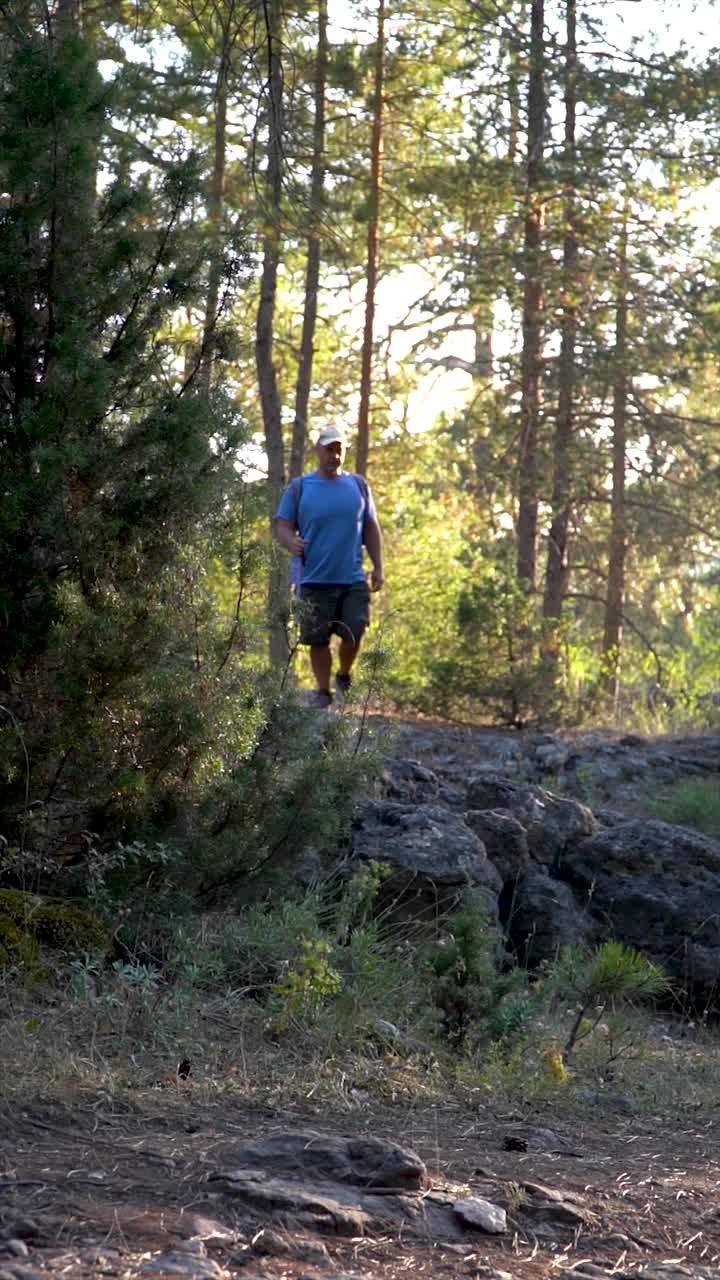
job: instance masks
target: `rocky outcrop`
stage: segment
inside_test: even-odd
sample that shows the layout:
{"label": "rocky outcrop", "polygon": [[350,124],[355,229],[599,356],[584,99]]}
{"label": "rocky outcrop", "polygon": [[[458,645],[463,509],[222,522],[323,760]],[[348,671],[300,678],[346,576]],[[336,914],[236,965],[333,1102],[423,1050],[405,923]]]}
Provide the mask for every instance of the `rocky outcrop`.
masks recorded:
{"label": "rocky outcrop", "polygon": [[602,925],[603,931],[633,947],[639,948],[664,967],[669,975],[710,996],[717,986],[720,969],[720,843],[689,829],[654,820],[632,820],[605,830],[565,853],[561,872],[588,897],[590,914]]}
{"label": "rocky outcrop", "polygon": [[571,945],[591,945],[599,931],[594,921],[586,910],[581,910],[570,887],[562,881],[549,875],[546,867],[532,867],[516,886],[507,918],[507,930],[514,952],[524,965],[533,968],[545,961],[553,961],[564,946]]}
{"label": "rocky outcrop", "polygon": [[475,811],[502,809],[509,811],[524,828],[530,854],[536,861],[549,865],[556,865],[565,850],[596,831],[598,826],[589,808],[574,800],[555,795],[539,787],[510,780],[495,772],[483,772],[471,777],[467,789],[468,808]]}
{"label": "rocky outcrop", "polygon": [[487,854],[484,844],[459,816],[441,805],[424,803],[413,805],[388,802],[371,804],[362,814],[354,835],[352,857],[354,861],[374,860],[386,864],[393,874],[384,887],[385,898],[392,898],[399,908],[420,912],[447,908],[457,903],[468,889],[476,890],[490,919],[497,919],[502,879]]}
{"label": "rocky outcrop", "polygon": [[632,734],[613,740],[591,733],[567,742],[552,734],[520,736],[430,728],[406,734],[420,757],[426,750],[433,768],[414,758],[392,760],[386,775],[386,795],[368,805],[356,823],[351,860],[374,858],[393,869],[388,892],[399,896],[410,910],[451,908],[468,888],[476,890],[491,922],[499,921],[518,959],[532,967],[553,959],[565,945],[595,945],[612,937],[641,950],[703,1003],[717,1006],[720,992],[720,843],[685,828],[631,815],[643,793],[685,778],[720,778],[720,736],[656,741]]}
{"label": "rocky outcrop", "polygon": [[207,1179],[212,1193],[232,1199],[233,1203],[286,1228],[310,1230],[326,1235],[359,1237],[373,1231],[390,1231],[460,1241],[475,1229],[496,1234],[505,1230],[505,1209],[487,1202],[484,1217],[457,1212],[458,1199],[442,1190],[432,1190],[425,1166],[415,1153],[387,1140],[373,1137],[355,1138],[304,1132],[281,1133],[239,1145],[233,1154],[233,1167],[212,1172]]}

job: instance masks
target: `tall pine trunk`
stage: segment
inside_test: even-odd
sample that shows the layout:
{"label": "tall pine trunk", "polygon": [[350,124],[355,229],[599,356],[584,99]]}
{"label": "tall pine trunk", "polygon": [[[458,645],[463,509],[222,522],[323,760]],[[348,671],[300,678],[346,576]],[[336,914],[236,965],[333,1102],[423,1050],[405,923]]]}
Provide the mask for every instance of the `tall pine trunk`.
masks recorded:
{"label": "tall pine trunk", "polygon": [[621,229],[619,252],[619,274],[615,313],[613,408],[611,522],[608,553],[608,574],[603,642],[602,647],[605,689],[616,704],[619,696],[627,547],[627,531],[625,493],[626,470],[628,381],[627,363],[628,303],[628,253],[627,208],[626,203]]}
{"label": "tall pine trunk", "polygon": [[297,378],[295,409],[290,459],[290,477],[302,475],[307,439],[308,407],[312,376],[320,268],[320,226],[323,212],[325,173],[325,104],[328,58],[328,23],[327,0],[318,0],[318,38],[315,77],[315,107],[312,167],[310,195],[304,308],[299,365]]}
{"label": "tall pine trunk", "polygon": [[[285,484],[285,468],[281,405],[273,352],[274,326],[281,242],[280,231],[282,189],[283,81],[281,54],[281,0],[263,0],[267,48],[267,80],[266,84],[267,126],[266,202],[264,212],[263,260],[259,303],[256,321],[256,363],[268,464],[268,512],[272,534],[275,513]],[[275,554],[271,556],[268,587],[269,656],[272,667],[277,670],[286,666],[289,655],[285,619],[289,598],[288,572],[285,557]]]}
{"label": "tall pine trunk", "polygon": [[382,190],[384,149],[385,7],[385,0],[378,0],[371,149],[370,212],[367,237],[365,315],[361,364],[361,377],[355,469],[359,473],[365,475],[367,471],[370,437],[370,407],[372,388],[372,371],[375,309],[379,261],[379,221]]}
{"label": "tall pine trunk", "polygon": [[213,167],[208,197],[208,214],[212,232],[212,246],[209,267],[199,371],[200,384],[206,392],[210,390],[214,357],[214,341],[217,323],[223,251],[222,234],[226,170],[228,85],[232,39],[231,29],[234,22],[235,0],[230,0],[229,8],[222,20],[222,38],[214,92],[214,134]]}
{"label": "tall pine trunk", "polygon": [[540,261],[544,215],[541,191],[544,139],[545,107],[544,62],[544,0],[533,0],[531,8],[531,26],[524,238],[523,340],[521,371],[521,430],[518,465],[517,575],[531,589],[535,589],[536,575],[538,504],[538,448],[541,408],[541,365],[543,290]]}
{"label": "tall pine trunk", "polygon": [[559,372],[558,412],[554,438],[552,512],[548,543],[543,613],[549,625],[545,642],[545,656],[555,666],[559,657],[558,626],[568,586],[569,570],[569,532],[573,475],[572,445],[575,379],[575,355],[577,320],[577,279],[578,251],[576,197],[576,111],[577,79],[576,0],[566,0],[565,119],[564,154],[565,173],[563,209],[564,230],[563,245],[563,294]]}

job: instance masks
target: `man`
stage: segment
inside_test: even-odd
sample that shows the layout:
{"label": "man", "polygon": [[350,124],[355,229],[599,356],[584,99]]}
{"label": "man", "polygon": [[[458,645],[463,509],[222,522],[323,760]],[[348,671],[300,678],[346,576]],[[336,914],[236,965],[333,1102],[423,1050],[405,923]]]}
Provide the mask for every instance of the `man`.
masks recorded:
{"label": "man", "polygon": [[301,642],[309,645],[312,670],[316,681],[315,702],[320,708],[332,705],[330,636],[335,633],[340,639],[335,689],[343,698],[353,683],[351,672],[370,618],[369,588],[363,566],[363,544],[372,562],[371,589],[377,592],[383,585],[383,542],[373,500],[364,478],[343,471],[346,440],[341,430],[329,426],[320,432],[316,442],[317,470],[292,482],[283,495],[276,516],[277,541],[298,560],[300,595],[307,608],[301,621]]}

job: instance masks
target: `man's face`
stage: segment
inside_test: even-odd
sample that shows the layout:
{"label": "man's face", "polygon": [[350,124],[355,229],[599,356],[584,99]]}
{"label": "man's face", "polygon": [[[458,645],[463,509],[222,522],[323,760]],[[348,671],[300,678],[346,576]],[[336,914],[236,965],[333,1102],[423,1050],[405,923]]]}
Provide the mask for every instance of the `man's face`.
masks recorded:
{"label": "man's face", "polygon": [[341,470],[345,455],[346,449],[344,442],[338,441],[334,441],[328,444],[318,444],[317,448],[320,470],[327,474],[335,474]]}

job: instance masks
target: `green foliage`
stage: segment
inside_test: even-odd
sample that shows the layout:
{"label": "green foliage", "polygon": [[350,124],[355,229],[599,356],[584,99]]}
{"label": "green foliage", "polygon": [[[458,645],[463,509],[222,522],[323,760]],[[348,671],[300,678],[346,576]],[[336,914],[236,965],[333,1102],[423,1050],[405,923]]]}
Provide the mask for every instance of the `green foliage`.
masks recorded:
{"label": "green foliage", "polygon": [[67,956],[104,956],[109,953],[111,941],[110,930],[104,921],[94,913],[73,903],[48,899],[17,890],[0,889],[0,968],[15,967],[32,981],[46,976],[41,957],[44,949]]}
{"label": "green foliage", "polygon": [[69,902],[46,899],[22,891],[5,889],[0,891],[0,914],[19,928],[50,948],[75,953],[107,953],[110,945],[110,935],[106,924],[93,912]]}
{"label": "green foliage", "polygon": [[37,963],[37,949],[28,934],[6,914],[2,910],[0,905],[0,971],[11,969],[18,969],[24,972],[34,969]]}
{"label": "green foliage", "polygon": [[708,779],[687,779],[682,780],[663,790],[655,793],[649,799],[650,810],[659,818],[673,824],[691,827],[716,840],[720,840],[720,792],[715,781]]}
{"label": "green foliage", "polygon": [[[188,797],[217,737],[226,696],[246,703],[254,679],[239,674],[232,623],[213,608],[203,560],[227,553],[227,505],[243,488],[234,463],[246,426],[233,396],[218,387],[207,393],[198,378],[198,358],[187,360],[172,331],[177,308],[203,304],[207,254],[192,217],[203,183],[195,156],[175,157],[155,183],[148,173],[132,173],[123,148],[107,153],[99,195],[99,155],[113,92],[100,81],[93,48],[68,21],[48,31],[43,10],[30,4],[27,24],[4,23],[0,70],[5,88],[0,110],[0,173],[8,199],[0,226],[0,441],[7,492],[0,508],[0,662],[4,690],[0,774],[5,779],[3,825],[23,851],[51,843],[59,795],[74,795],[80,826],[97,831],[154,818]],[[236,262],[226,286],[231,293],[242,285],[240,247],[234,246]],[[251,740],[256,716],[251,708],[245,737]]]}
{"label": "green foliage", "polygon": [[358,929],[366,928],[370,923],[383,882],[393,874],[391,868],[386,864],[371,859],[358,867],[346,882],[335,910],[335,925],[338,939],[342,941],[356,934]]}
{"label": "green foliage", "polygon": [[279,1031],[285,1031],[294,1018],[312,1018],[327,999],[337,994],[341,986],[341,978],[330,962],[332,948],[330,942],[317,938],[300,938],[298,959],[272,990],[273,1004],[277,1005],[276,1024]]}
{"label": "green foliage", "polygon": [[548,717],[555,709],[556,692],[547,667],[538,657],[542,632],[537,616],[535,600],[517,580],[505,551],[484,559],[475,559],[458,599],[456,615],[457,635],[454,650],[445,658],[430,663],[435,687],[443,690],[448,706],[463,713],[475,709],[511,725],[520,726],[530,717]]}
{"label": "green foliage", "polygon": [[577,1044],[589,1037],[602,1020],[608,1008],[615,1009],[619,1004],[643,1001],[651,1002],[669,991],[669,982],[663,971],[639,952],[616,941],[610,941],[591,952],[578,948],[565,948],[548,979],[548,990],[566,1000],[575,1000],[575,1011],[564,1049],[565,1059],[571,1055]]}
{"label": "green foliage", "polygon": [[526,975],[521,969],[510,968],[503,972],[499,969],[498,940],[496,933],[490,928],[482,904],[469,894],[461,908],[446,920],[447,936],[431,950],[429,961],[434,978],[433,998],[442,1015],[444,1032],[456,1048],[468,1048],[468,1042],[483,1046],[500,1041],[509,1048],[526,1029],[533,1007]]}

